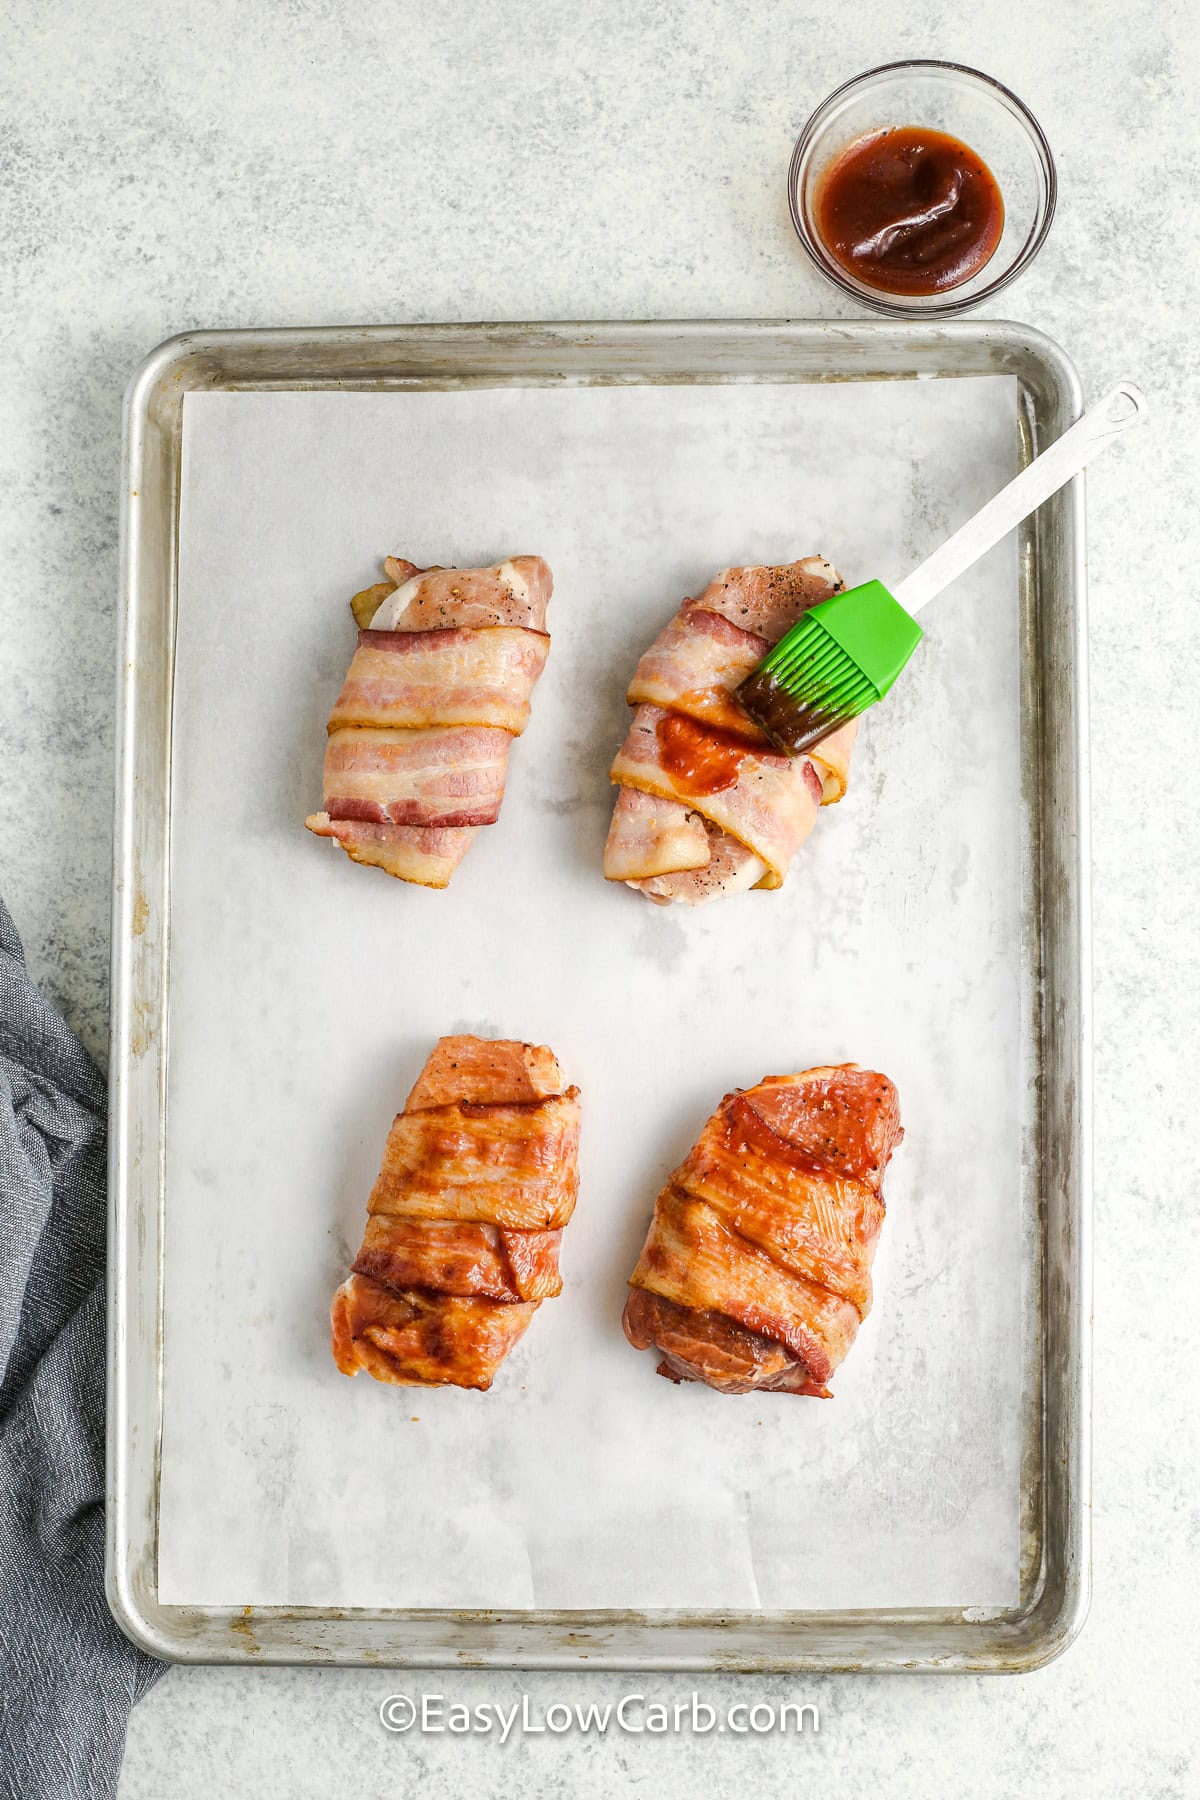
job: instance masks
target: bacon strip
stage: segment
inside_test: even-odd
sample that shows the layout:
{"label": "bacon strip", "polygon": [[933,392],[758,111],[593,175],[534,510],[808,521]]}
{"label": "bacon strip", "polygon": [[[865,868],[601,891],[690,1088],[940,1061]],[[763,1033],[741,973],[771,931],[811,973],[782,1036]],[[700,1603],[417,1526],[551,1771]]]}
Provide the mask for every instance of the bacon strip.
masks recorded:
{"label": "bacon strip", "polygon": [[[837,571],[819,556],[788,565],[728,569],[697,598],[687,600],[640,659],[626,694],[636,709],[631,729],[610,770],[619,792],[605,853],[605,878],[627,882],[657,903],[696,903],[749,888],[781,886],[791,859],[815,823],[818,807],[843,797],[857,720],[803,758],[780,757],[733,697],[736,687],[803,612],[841,587]],[[627,800],[630,791],[653,796],[657,810]]]}
{"label": "bacon strip", "polygon": [[656,1204],[654,1226],[631,1281],[687,1307],[720,1311],[746,1327],[784,1345],[797,1361],[804,1361],[813,1380],[823,1384],[847,1352],[860,1320],[853,1305],[823,1287],[804,1280],[753,1246],[710,1208],[668,1186]]}
{"label": "bacon strip", "polygon": [[399,1386],[457,1386],[487,1391],[497,1368],[530,1324],[538,1303],[499,1303],[485,1298],[436,1295],[417,1290],[396,1291],[369,1278],[352,1274],[335,1295],[331,1311],[331,1340],[334,1359],[342,1373],[353,1376],[363,1369],[377,1380]]}
{"label": "bacon strip", "polygon": [[456,1385],[484,1390],[542,1302],[562,1291],[557,1262],[562,1229],[572,1214],[577,1193],[578,1089],[565,1089],[557,1062],[547,1047],[463,1036],[440,1039],[391,1129],[382,1168],[370,1198],[364,1241],[349,1278],[334,1295],[331,1318],[333,1359],[345,1375],[365,1369],[376,1379],[400,1385]]}
{"label": "bacon strip", "polygon": [[864,1318],[871,1301],[870,1256],[883,1216],[882,1200],[867,1182],[839,1176],[811,1163],[806,1154],[784,1138],[763,1119],[744,1094],[727,1096],[676,1174],[673,1183],[681,1193],[704,1202],[730,1227],[789,1269],[852,1302]]}
{"label": "bacon strip", "polygon": [[626,786],[619,788],[605,855],[605,873],[608,879],[632,882],[681,870],[706,867],[711,855],[705,823],[699,813],[682,802]]}
{"label": "bacon strip", "polygon": [[332,820],[356,819],[428,828],[478,826],[495,822],[503,799],[509,740],[507,732],[488,727],[460,727],[452,729],[403,730],[347,729],[329,732],[324,771],[324,808]]}
{"label": "bacon strip", "polygon": [[559,1230],[571,1216],[577,1198],[578,1097],[574,1093],[518,1103],[456,1102],[396,1116],[388,1141],[382,1168],[368,1203],[371,1213],[430,1219],[456,1219],[540,1232]]}
{"label": "bacon strip", "polygon": [[413,632],[364,630],[329,721],[330,732],[344,726],[418,730],[434,726],[491,726],[519,736],[528,722],[532,690],[544,668],[550,644],[547,634],[506,627],[483,629],[453,629]]}
{"label": "bacon strip", "polygon": [[884,1214],[881,1184],[885,1166],[902,1135],[896,1089],[883,1075],[846,1065],[767,1079],[756,1087],[726,1097],[660,1195],[631,1285],[623,1326],[634,1348],[657,1344],[664,1357],[658,1371],[674,1380],[698,1380],[727,1393],[766,1389],[827,1396],[826,1383],[847,1353],[872,1299],[870,1269]]}
{"label": "bacon strip", "polygon": [[665,752],[660,723],[670,715],[663,709],[643,704],[637,708],[628,735],[611,767],[612,781],[689,805],[760,858],[779,886],[796,851],[815,824],[823,786],[809,758],[792,758],[772,750],[747,747],[738,755],[736,773],[730,785],[713,792],[697,791],[686,773],[672,766]]}
{"label": "bacon strip", "polygon": [[476,834],[471,827],[433,829],[342,819],[334,820],[325,812],[308,816],[305,826],[316,835],[335,839],[353,861],[380,868],[399,879],[432,888],[445,888]]}
{"label": "bacon strip", "polygon": [[834,804],[841,800],[847,789],[851,751],[861,722],[856,717],[831,734],[808,753],[822,780],[822,805]]}
{"label": "bacon strip", "polygon": [[[759,885],[769,886],[771,877],[766,864],[753,851],[710,821],[704,821],[709,853],[705,865],[694,868],[681,868],[646,879],[630,881],[629,885],[639,890],[658,905],[679,902],[694,904],[725,894],[747,891]],[[619,792],[618,806],[622,796],[635,790],[621,788]]]}
{"label": "bacon strip", "polygon": [[511,1040],[486,1040],[467,1035],[441,1038],[432,1051],[405,1103],[406,1114],[457,1102],[470,1103],[509,1102],[517,1104],[551,1097],[562,1092],[562,1078],[558,1062],[549,1048]]}
{"label": "bacon strip", "polygon": [[558,1269],[558,1250],[562,1231],[504,1231],[490,1224],[381,1215],[369,1216],[362,1247],[352,1267],[356,1274],[371,1276],[393,1288],[429,1288],[452,1295],[477,1295],[495,1300],[538,1300],[558,1295],[562,1285]]}
{"label": "bacon strip", "polygon": [[420,569],[406,560],[387,558],[390,581],[357,594],[351,606],[360,627],[357,648],[330,717],[324,771],[323,810],[305,820],[310,831],[336,840],[353,860],[375,866],[402,880],[445,888],[479,827],[496,822],[502,804],[510,744],[528,722],[532,691],[544,668],[550,644],[543,626],[553,578],[541,558],[520,557],[484,570]]}
{"label": "bacon strip", "polygon": [[644,703],[670,708],[742,736],[769,750],[769,741],[733,698],[733,691],[765,655],[764,638],[705,607],[703,601],[687,600],[640,659],[626,693],[630,705]]}
{"label": "bacon strip", "polygon": [[783,1346],[734,1322],[723,1313],[684,1306],[641,1288],[631,1288],[622,1319],[626,1336],[635,1349],[657,1348],[662,1358],[656,1372],[676,1383],[698,1379],[697,1370],[702,1368],[704,1382],[725,1395],[759,1391],[788,1392],[829,1399],[829,1389],[811,1378],[805,1364],[796,1361]]}

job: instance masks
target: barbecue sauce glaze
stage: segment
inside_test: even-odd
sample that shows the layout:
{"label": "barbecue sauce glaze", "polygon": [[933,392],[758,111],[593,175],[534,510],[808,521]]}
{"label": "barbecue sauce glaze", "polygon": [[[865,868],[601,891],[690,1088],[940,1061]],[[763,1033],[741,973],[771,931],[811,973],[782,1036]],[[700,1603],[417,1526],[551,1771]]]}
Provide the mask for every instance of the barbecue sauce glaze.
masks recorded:
{"label": "barbecue sauce glaze", "polygon": [[657,734],[662,765],[689,796],[702,797],[724,791],[737,782],[744,757],[752,747],[745,738],[720,728],[698,722],[680,713],[666,712],[658,721]]}
{"label": "barbecue sauce glaze", "polygon": [[1004,209],[999,187],[983,160],[960,140],[942,132],[905,126],[881,132],[853,143],[822,177],[815,207],[815,225],[830,255],[851,275],[872,288],[900,295],[932,295],[958,286],[974,276],[993,255],[1003,231]]}

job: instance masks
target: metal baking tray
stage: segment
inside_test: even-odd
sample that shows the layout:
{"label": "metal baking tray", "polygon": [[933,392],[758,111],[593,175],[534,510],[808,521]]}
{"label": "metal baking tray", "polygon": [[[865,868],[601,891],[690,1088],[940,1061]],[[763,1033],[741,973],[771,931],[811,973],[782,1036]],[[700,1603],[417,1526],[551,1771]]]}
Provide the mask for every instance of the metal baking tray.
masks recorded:
{"label": "metal baking tray", "polygon": [[753,322],[420,326],[192,333],[162,344],[137,371],[126,396],[121,531],[121,616],[114,878],[110,1159],[107,1582],[110,1608],[126,1632],[156,1656],[183,1661],[767,1671],[1029,1671],[1062,1651],[1080,1630],[1089,1600],[1091,1092],[1086,613],[1083,481],[1077,478],[1023,527],[1020,562],[1022,776],[1028,831],[1022,951],[1036,1064],[1023,1156],[1024,1218],[1030,1264],[1025,1329],[1033,1380],[1023,1442],[1020,1605],[983,1617],[975,1609],[730,1614],[337,1610],[163,1606],[157,1595],[157,1549],[162,1401],[164,1152],[170,926],[171,735],[183,396],[197,390],[453,388],[491,385],[909,380],[1003,373],[1017,378],[1023,460],[1033,456],[1079,416],[1080,384],[1065,352],[1037,331],[1005,323]]}

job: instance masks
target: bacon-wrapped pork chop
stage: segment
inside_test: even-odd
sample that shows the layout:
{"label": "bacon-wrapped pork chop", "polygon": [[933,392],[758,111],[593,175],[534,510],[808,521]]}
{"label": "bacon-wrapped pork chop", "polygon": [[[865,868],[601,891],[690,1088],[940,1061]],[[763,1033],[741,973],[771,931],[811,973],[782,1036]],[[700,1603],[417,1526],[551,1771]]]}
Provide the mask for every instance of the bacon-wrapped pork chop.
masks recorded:
{"label": "bacon-wrapped pork chop", "polygon": [[528,722],[531,692],[544,668],[550,641],[544,625],[553,579],[544,560],[523,555],[486,569],[421,568],[401,559],[386,559],[387,581],[356,595],[350,606],[360,627],[357,648],[329,721],[324,773],[324,810],[305,821],[314,834],[334,838],[354,861],[376,865],[399,879],[431,887],[445,888],[479,828],[496,820],[502,802],[510,744]]}
{"label": "bacon-wrapped pork chop", "polygon": [[842,588],[837,571],[821,557],[782,566],[731,568],[718,575],[698,599],[688,599],[642,657],[626,694],[635,711],[630,730],[610,772],[619,791],[604,856],[604,875],[639,890],[658,903],[695,903],[747,889],[780,887],[791,859],[814,825],[819,808],[843,797],[857,720],[842,728],[803,757],[779,754],[733,698],[733,691],[805,610]]}
{"label": "bacon-wrapped pork chop", "polygon": [[559,1294],[558,1243],[576,1204],[580,1090],[564,1089],[559,1065],[550,1050],[515,1041],[456,1036],[439,1040],[389,1135],[382,1168],[369,1200],[366,1233],[351,1275],[333,1297],[332,1348],[337,1367],[349,1376],[364,1368],[378,1380],[399,1385],[450,1385],[487,1390],[501,1361],[524,1332],[542,1300]]}
{"label": "bacon-wrapped pork chop", "polygon": [[730,1395],[764,1389],[828,1398],[827,1380],[846,1355],[872,1300],[870,1268],[884,1215],[881,1176],[902,1134],[896,1089],[885,1076],[850,1064],[773,1077],[725,1097],[692,1150],[662,1190],[631,1284],[622,1322],[628,1340],[637,1350],[655,1346],[661,1357],[657,1372],[675,1381],[699,1381]]}

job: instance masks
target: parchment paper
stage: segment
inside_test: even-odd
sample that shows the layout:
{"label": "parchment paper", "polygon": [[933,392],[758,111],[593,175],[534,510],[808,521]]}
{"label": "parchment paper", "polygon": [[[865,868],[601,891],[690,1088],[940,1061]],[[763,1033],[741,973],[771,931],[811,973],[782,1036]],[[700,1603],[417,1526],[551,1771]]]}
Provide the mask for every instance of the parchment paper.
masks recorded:
{"label": "parchment paper", "polygon": [[[903,575],[1015,470],[1014,386],[993,378],[915,383],[188,395],[185,412],[175,724],[160,1591],[163,1602],[548,1608],[822,1608],[1013,1604],[1017,1598],[1021,1413],[1021,1014],[1016,562],[1007,543],[929,614],[930,642],[859,738],[847,800],[823,812],[782,891],[663,911],[600,878],[612,756],[626,729],[625,684],[639,654],[680,602],[724,566],[827,552],[849,580]],[[620,1308],[656,1192],[725,1091],[772,1073],[853,1058],[898,1082],[907,1136],[888,1173],[874,1307],[826,1403],[775,1395],[732,1399],[664,1381],[622,1338]],[[463,1030],[549,1042],[584,1095],[581,1203],[563,1241],[564,1296],[545,1304],[489,1394],[393,1389],[336,1372],[328,1348],[328,1300],[355,1255],[388,1126],[437,1035]],[[526,735],[514,747],[501,822],[481,833],[447,893],[422,892],[355,865],[302,827],[320,803],[325,720],[355,643],[347,597],[380,576],[386,552],[466,565],[537,551],[555,570],[551,654]]]}

